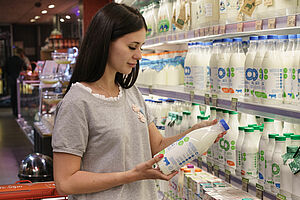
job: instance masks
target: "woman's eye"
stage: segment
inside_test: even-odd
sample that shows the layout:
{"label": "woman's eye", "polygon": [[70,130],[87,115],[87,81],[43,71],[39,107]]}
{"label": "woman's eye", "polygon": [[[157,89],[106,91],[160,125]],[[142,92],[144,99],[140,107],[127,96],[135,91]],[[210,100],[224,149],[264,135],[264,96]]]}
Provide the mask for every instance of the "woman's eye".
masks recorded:
{"label": "woman's eye", "polygon": [[135,47],[130,47],[129,45],[129,49],[133,50],[137,50],[136,49]]}

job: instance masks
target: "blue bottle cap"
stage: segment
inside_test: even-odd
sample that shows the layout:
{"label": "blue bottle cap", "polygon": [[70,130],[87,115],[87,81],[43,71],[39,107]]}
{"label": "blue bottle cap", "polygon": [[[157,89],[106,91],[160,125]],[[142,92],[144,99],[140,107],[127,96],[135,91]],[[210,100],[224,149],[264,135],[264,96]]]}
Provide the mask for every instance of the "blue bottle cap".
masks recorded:
{"label": "blue bottle cap", "polygon": [[220,122],[225,130],[226,131],[230,129],[228,125],[224,119],[222,119],[218,122]]}
{"label": "blue bottle cap", "polygon": [[250,35],[249,40],[258,40],[258,36],[251,36]]}
{"label": "blue bottle cap", "polygon": [[232,39],[226,38],[222,39],[223,42],[232,42]]}
{"label": "blue bottle cap", "polygon": [[267,35],[267,39],[278,39],[278,36],[276,35]]}
{"label": "blue bottle cap", "polygon": [[258,36],[258,38],[259,40],[263,40],[267,39],[267,36],[265,35],[263,36]]}
{"label": "blue bottle cap", "polygon": [[293,34],[292,35],[288,35],[288,39],[296,39],[297,37],[297,35]]}
{"label": "blue bottle cap", "polygon": [[297,34],[297,38],[300,38],[300,34]]}
{"label": "blue bottle cap", "polygon": [[242,38],[233,38],[233,42],[242,42]]}
{"label": "blue bottle cap", "polygon": [[[278,39],[288,39],[288,35],[278,35]],[[299,33],[299,35],[300,35],[300,34]]]}

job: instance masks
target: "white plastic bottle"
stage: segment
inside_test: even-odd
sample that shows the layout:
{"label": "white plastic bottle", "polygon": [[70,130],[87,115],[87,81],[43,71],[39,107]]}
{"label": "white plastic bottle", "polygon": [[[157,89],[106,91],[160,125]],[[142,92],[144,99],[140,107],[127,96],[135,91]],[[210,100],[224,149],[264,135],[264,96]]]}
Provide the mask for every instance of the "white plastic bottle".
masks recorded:
{"label": "white plastic bottle", "polygon": [[191,75],[191,64],[192,66],[194,56],[193,55],[193,45],[192,43],[188,43],[188,51],[185,59],[184,66],[184,84],[185,88],[189,88],[190,87],[189,83],[191,82],[192,73]]}
{"label": "white plastic bottle", "polygon": [[245,113],[241,113],[239,122],[240,126],[248,126],[247,119],[247,114]]}
{"label": "white plastic bottle", "polygon": [[[297,35],[288,35],[289,43],[288,41],[288,46],[286,52],[283,53],[281,58],[282,58],[284,66],[283,67],[283,97],[284,103],[292,103],[296,96],[297,95],[293,93],[293,78],[296,79],[295,68],[294,64],[296,64],[294,61],[296,57],[295,56],[295,52],[297,43]],[[299,91],[294,91],[297,92]]]}
{"label": "white plastic bottle", "polygon": [[237,97],[240,96],[244,96],[244,87],[245,81],[244,77],[245,71],[244,72],[245,58],[246,58],[242,47],[242,38],[234,38],[233,41],[232,53],[230,59],[229,63],[230,71],[230,93],[234,93],[232,94]]}
{"label": "white plastic bottle", "polygon": [[286,150],[286,137],[284,136],[276,136],[275,139],[275,145],[274,152],[272,156],[272,175],[273,187],[271,188],[272,192],[277,193],[279,193],[280,187],[280,171],[282,164],[283,166],[283,161],[281,157],[285,152]]}
{"label": "white plastic bottle", "polygon": [[190,116],[190,112],[188,111],[183,111],[183,116],[180,129],[180,132],[183,132],[190,128],[189,126]]}
{"label": "white plastic bottle", "polygon": [[192,103],[191,119],[191,124],[193,125],[197,123],[198,123],[197,116],[201,116],[199,104],[197,103]]}
{"label": "white plastic bottle", "polygon": [[282,135],[282,130],[283,130],[282,126],[282,122],[278,120],[275,119],[274,122],[276,134]]}
{"label": "white plastic bottle", "polygon": [[281,60],[278,55],[278,53],[276,47],[276,40],[279,38],[275,35],[268,35],[268,49],[265,54],[262,64],[263,77],[262,86],[261,98],[263,104],[278,104],[282,103],[283,99],[282,97],[283,93],[283,87],[282,74],[283,70],[281,64]]}
{"label": "white plastic bottle", "polygon": [[295,96],[295,99],[293,99],[292,104],[298,105],[299,103],[300,98],[299,94],[300,86],[300,64],[299,66],[300,60],[300,34],[297,34],[297,43],[295,52],[294,63],[294,68],[292,70],[292,91]]}
{"label": "white plastic bottle", "polygon": [[[210,147],[208,148],[207,153],[207,162],[209,162],[213,164],[214,156],[214,151],[213,147],[215,147],[215,143]],[[216,108],[214,107],[210,107],[210,113],[211,111],[210,120],[212,120],[216,119]]]}
{"label": "white plastic bottle", "polygon": [[203,154],[212,145],[219,134],[229,129],[229,127],[224,120],[220,120],[217,124],[207,127],[195,130],[191,132],[181,139],[172,144],[162,151],[161,150],[160,154],[164,154],[164,158],[157,163],[161,171],[165,174],[169,174],[180,169],[180,167],[193,160],[198,156]]}
{"label": "white plastic bottle", "polygon": [[295,134],[293,133],[283,133],[283,136],[287,137],[286,138],[286,146],[290,146],[291,144],[291,136]]}
{"label": "white plastic bottle", "polygon": [[210,86],[211,86],[210,82],[211,70],[210,65],[210,61],[212,53],[212,49],[213,43],[211,42],[206,42],[205,45],[203,60],[204,68],[206,67],[206,75],[207,73],[206,80],[206,91],[210,92]]}
{"label": "white plastic bottle", "polygon": [[256,116],[255,115],[247,114],[247,121],[248,125],[253,124],[257,124]]}
{"label": "white plastic bottle", "polygon": [[246,55],[245,64],[245,97],[250,97],[251,95],[251,91],[253,90],[253,86],[251,83],[252,79],[252,75],[253,65],[257,49],[258,40],[258,36],[250,36],[249,39],[249,43],[250,43],[248,51]]}
{"label": "white plastic bottle", "polygon": [[259,171],[258,178],[258,183],[263,186],[265,185],[266,179],[266,157],[267,147],[269,142],[269,138],[268,135],[271,134],[276,134],[274,128],[274,119],[264,118],[264,129],[262,134],[261,139],[259,143],[259,162],[258,169],[259,167],[258,173]]}
{"label": "white plastic bottle", "polygon": [[210,85],[211,93],[213,94],[217,94],[219,89],[218,80],[218,62],[221,51],[221,41],[223,40],[214,40],[213,45],[212,53],[211,55],[209,64],[210,68]]}
{"label": "white plastic bottle", "polygon": [[236,167],[235,174],[240,177],[241,176],[242,158],[242,146],[244,141],[245,135],[244,129],[249,127],[245,126],[239,126],[239,128],[238,126],[239,132],[236,148],[237,153],[236,158]]}
{"label": "white plastic bottle", "polygon": [[235,174],[236,164],[236,146],[239,133],[238,126],[239,128],[238,113],[234,111],[229,111],[230,118],[228,123],[230,127],[230,129],[224,137],[224,147],[225,169],[229,170],[232,173],[230,174]]}
{"label": "white plastic bottle", "polygon": [[205,69],[202,64],[203,56],[202,58],[201,49],[202,43],[198,42],[194,45],[194,49],[193,58],[191,64],[192,81],[193,85],[192,83],[193,88],[197,90],[198,91],[203,92],[205,91],[206,79]]}
{"label": "white plastic bottle", "polygon": [[283,134],[286,133],[295,133],[294,126],[294,124],[284,121],[283,126],[282,134],[283,132]]}
{"label": "white plastic bottle", "polygon": [[254,60],[253,64],[252,75],[251,88],[253,88],[253,90],[251,92],[253,99],[251,99],[255,102],[260,102],[261,83],[262,73],[262,63],[266,49],[266,42],[267,36],[258,36],[258,44],[257,49]]}
{"label": "white plastic bottle", "polygon": [[230,74],[229,61],[231,53],[231,46],[232,40],[227,38],[222,40],[221,50],[218,61],[218,78],[219,92],[221,96],[225,96],[229,95],[230,81]]}
{"label": "white plastic bottle", "polygon": [[266,178],[265,189],[269,191],[270,191],[274,183],[272,179],[272,157],[274,152],[275,144],[275,137],[279,135],[277,134],[270,134],[268,135],[269,139],[269,142],[267,146],[267,150],[265,156],[266,154],[265,160],[266,158]]}

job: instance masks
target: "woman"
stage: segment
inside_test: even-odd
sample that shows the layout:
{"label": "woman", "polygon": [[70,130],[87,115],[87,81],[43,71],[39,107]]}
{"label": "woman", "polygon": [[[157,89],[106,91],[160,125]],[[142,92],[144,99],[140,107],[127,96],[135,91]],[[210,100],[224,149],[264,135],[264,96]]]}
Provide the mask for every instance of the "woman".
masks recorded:
{"label": "woman", "polygon": [[167,175],[162,174],[158,169],[152,169],[153,164],[162,159],[163,155],[152,157],[163,149],[188,133],[192,130],[217,123],[214,121],[203,124],[196,124],[189,130],[176,136],[168,138],[163,138],[157,129],[140,93],[134,85],[139,69],[139,61],[141,57],[141,47],[145,41],[146,29],[146,24],[144,19],[138,11],[125,5],[110,3],[98,11],[91,23],[84,38],[71,80],[65,96],[58,106],[52,140],[54,168],[54,178],[58,192],[62,194],[70,194],[69,199],[135,199],[152,200],[157,198],[154,181],[149,179],[157,179],[170,180],[177,172]]}

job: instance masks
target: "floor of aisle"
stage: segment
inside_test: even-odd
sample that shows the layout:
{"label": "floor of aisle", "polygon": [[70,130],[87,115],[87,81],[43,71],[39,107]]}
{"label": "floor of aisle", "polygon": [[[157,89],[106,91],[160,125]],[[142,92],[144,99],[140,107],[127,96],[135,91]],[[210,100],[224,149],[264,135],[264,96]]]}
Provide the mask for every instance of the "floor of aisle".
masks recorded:
{"label": "floor of aisle", "polygon": [[31,143],[22,131],[12,114],[11,108],[0,108],[0,185],[7,184],[12,184],[19,180],[18,175],[19,166],[23,159],[29,154],[33,152],[33,146]]}

